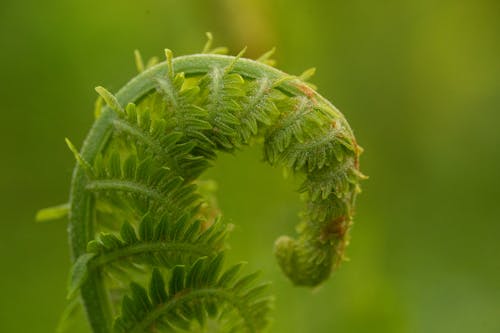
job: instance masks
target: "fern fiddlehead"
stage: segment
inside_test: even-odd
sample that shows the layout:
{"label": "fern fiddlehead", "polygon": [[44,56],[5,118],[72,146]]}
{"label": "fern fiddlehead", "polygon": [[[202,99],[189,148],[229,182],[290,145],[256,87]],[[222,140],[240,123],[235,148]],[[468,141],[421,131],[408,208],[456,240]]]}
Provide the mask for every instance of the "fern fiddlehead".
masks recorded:
{"label": "fern fiddlehead", "polygon": [[70,295],[79,291],[93,332],[193,331],[195,326],[202,327],[215,318],[220,332],[260,332],[265,328],[271,299],[262,293],[266,285],[252,285],[255,274],[239,277],[240,264],[223,271],[224,242],[230,226],[224,224],[197,179],[215,161],[218,151],[233,151],[259,140],[264,142],[264,156],[268,164],[282,166],[305,177],[299,192],[304,192],[305,202],[297,237],[280,236],[275,243],[275,255],[282,270],[295,285],[315,286],[327,279],[333,269],[342,259],[352,221],[354,201],[363,175],[359,171],[359,156],[361,151],[345,118],[334,106],[320,95],[302,78],[288,75],[267,64],[268,54],[256,61],[244,58],[211,53],[209,42],[203,53],[173,58],[172,52],[166,49],[166,61],[146,68],[138,56],[139,74],[114,95],[101,87],[95,88],[107,106],[97,107],[96,120],[79,152],[69,143],[78,163],[74,170],[69,203],[69,236],[74,264],[70,284]]}

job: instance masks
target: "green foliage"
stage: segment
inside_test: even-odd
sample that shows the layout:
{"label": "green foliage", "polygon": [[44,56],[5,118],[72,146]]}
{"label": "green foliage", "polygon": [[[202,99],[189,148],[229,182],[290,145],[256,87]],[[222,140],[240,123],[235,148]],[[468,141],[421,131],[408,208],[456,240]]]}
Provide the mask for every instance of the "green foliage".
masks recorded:
{"label": "green foliage", "polygon": [[132,269],[134,265],[143,264],[169,268],[183,264],[189,265],[199,258],[205,256],[214,256],[224,250],[225,246],[224,242],[229,229],[226,225],[218,221],[207,228],[202,227],[202,220],[192,222],[185,216],[176,222],[170,222],[165,214],[156,224],[151,216],[144,216],[139,225],[138,232],[128,221],[122,224],[119,236],[111,233],[101,233],[97,239],[90,241],[87,247],[88,253],[81,255],[76,261],[73,267],[68,293],[68,297],[72,297],[74,292],[81,286],[87,277],[90,269],[98,269],[104,266],[113,272],[121,272]]}
{"label": "green foliage", "polygon": [[205,257],[200,257],[191,267],[175,266],[172,270],[167,289],[164,280],[159,270],[155,268],[150,279],[148,291],[137,283],[131,283],[131,294],[123,297],[121,316],[115,320],[114,331],[126,333],[150,331],[180,331],[191,332],[198,327],[204,327],[210,318],[217,318],[218,332],[259,332],[267,325],[271,299],[267,296],[261,296],[269,284],[261,284],[254,287],[250,285],[257,275],[253,274],[242,277],[236,277],[241,265],[234,266],[221,274],[223,256],[219,255],[210,260]]}
{"label": "green foliage", "polygon": [[[358,181],[364,177],[359,171],[358,161],[361,150],[342,114],[304,82],[315,70],[308,70],[299,78],[287,75],[267,65],[270,52],[257,61],[241,58],[243,51],[236,57],[211,55],[211,34],[203,54],[174,58],[170,50],[166,50],[166,62],[148,68],[136,51],[136,64],[140,73],[115,96],[102,87],[95,88],[107,106],[96,103],[96,120],[80,153],[67,141],[77,160],[71,192],[69,230],[74,262],[68,291],[71,298],[79,291],[93,332],[152,332],[182,331],[261,332],[267,327],[271,298],[262,294],[268,284],[253,285],[256,274],[238,277],[240,263],[224,271],[222,265],[228,226],[222,222],[210,194],[200,188],[197,178],[213,163],[219,151],[234,151],[254,142],[264,142],[264,158],[272,165],[283,166],[305,178],[301,190],[306,200],[297,239],[283,236],[276,241],[275,253],[283,272],[296,285],[315,286],[323,282],[342,259],[352,221],[354,199],[359,190]],[[58,212],[46,211],[41,216],[58,216]]]}

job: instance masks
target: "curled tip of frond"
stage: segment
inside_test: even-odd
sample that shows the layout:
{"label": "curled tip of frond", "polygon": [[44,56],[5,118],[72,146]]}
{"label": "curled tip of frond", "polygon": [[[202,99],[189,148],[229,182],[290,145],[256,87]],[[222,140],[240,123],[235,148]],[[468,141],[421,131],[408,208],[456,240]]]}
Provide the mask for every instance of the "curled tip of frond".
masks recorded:
{"label": "curled tip of frond", "polygon": [[124,113],[124,110],[114,95],[109,92],[108,90],[101,86],[99,86],[95,88],[95,90],[104,100],[109,107],[113,110],[118,113]]}
{"label": "curled tip of frond", "polygon": [[206,32],[207,41],[206,42],[202,51],[202,53],[209,53],[212,46],[213,40],[213,36],[211,32]]}
{"label": "curled tip of frond", "polygon": [[316,248],[308,242],[298,241],[287,236],[281,236],[276,241],[274,251],[279,265],[283,272],[290,280],[294,285],[299,286],[317,287],[328,278],[331,272],[332,266],[331,254],[327,249],[325,253],[322,248]]}
{"label": "curled tip of frond", "polygon": [[314,77],[316,70],[315,66],[304,71],[299,77],[300,79],[304,81],[308,81],[313,75]]}
{"label": "curled tip of frond", "polygon": [[134,55],[136,67],[139,73],[143,72],[145,68],[144,64],[140,51],[136,49],[135,51],[134,49]]}
{"label": "curled tip of frond", "polygon": [[65,141],[69,149],[70,149],[74,156],[78,164],[83,167],[85,171],[91,174],[93,174],[93,169],[91,165],[81,156],[77,149],[73,144],[68,138],[65,138]]}
{"label": "curled tip of frond", "polygon": [[273,66],[277,63],[276,62],[273,58],[272,60],[271,58],[274,54],[276,51],[276,47],[273,47],[273,48],[266,52],[256,59],[257,62],[260,62],[268,65]]}
{"label": "curled tip of frond", "polygon": [[173,52],[169,49],[165,49],[165,53],[167,65],[167,74],[168,76],[172,77],[174,76],[173,63]]}

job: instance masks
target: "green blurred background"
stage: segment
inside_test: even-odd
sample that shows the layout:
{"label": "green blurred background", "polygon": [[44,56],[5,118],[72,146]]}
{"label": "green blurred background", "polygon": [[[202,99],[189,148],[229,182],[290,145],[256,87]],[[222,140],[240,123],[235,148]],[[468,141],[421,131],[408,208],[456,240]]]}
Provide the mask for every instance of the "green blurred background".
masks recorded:
{"label": "green blurred background", "polygon": [[272,332],[500,332],[500,129],[500,2],[496,0],[445,0],[327,1],[253,0],[184,1],[164,0],[125,1],[109,0],[66,1],[2,0],[0,4],[0,137],[0,209],[0,332],[52,332],[65,305],[65,289],[69,261],[64,220],[44,225],[34,224],[36,209],[66,201],[74,161],[62,139],[67,136],[80,145],[93,120],[94,86],[102,85],[115,92],[135,73],[132,51],[139,48],[145,57],[163,54],[163,47],[169,47],[178,55],[200,51],[207,31],[213,31],[217,44],[227,45],[235,53],[248,44],[248,56],[256,56],[276,45],[279,68],[297,74],[314,65],[319,70],[312,82],[345,113],[365,151],[361,169],[370,176],[360,197],[347,261],[321,289],[313,291],[293,288],[281,274],[271,254],[273,241],[279,234],[292,233],[300,206],[293,181],[283,179],[280,171],[261,164],[258,146],[233,156],[223,156],[210,174],[219,181],[219,202],[227,219],[238,225],[230,238],[232,249],[230,261],[247,260],[251,269],[262,268],[264,277],[272,280],[277,299]]}

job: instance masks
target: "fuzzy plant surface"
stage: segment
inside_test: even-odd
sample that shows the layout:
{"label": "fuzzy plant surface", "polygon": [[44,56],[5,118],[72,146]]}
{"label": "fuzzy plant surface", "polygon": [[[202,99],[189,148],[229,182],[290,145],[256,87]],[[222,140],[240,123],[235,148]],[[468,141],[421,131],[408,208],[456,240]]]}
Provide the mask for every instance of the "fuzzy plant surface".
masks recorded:
{"label": "fuzzy plant surface", "polygon": [[343,258],[353,215],[353,208],[362,175],[359,170],[359,156],[361,151],[344,116],[306,81],[314,71],[310,70],[299,76],[289,75],[272,67],[271,51],[256,60],[225,55],[223,47],[212,49],[210,37],[202,53],[173,58],[171,50],[166,50],[166,61],[159,63],[153,60],[145,66],[138,52],[135,57],[139,73],[114,95],[101,87],[95,88],[100,96],[96,104],[95,121],[79,151],[67,140],[77,162],[73,175],[69,204],[40,211],[39,220],[56,217],[68,211],[69,221],[68,231],[73,263],[69,286],[69,296],[82,304],[93,333],[188,332],[262,332],[268,327],[272,298],[265,289],[269,284],[256,281],[257,273],[241,273],[242,263],[226,267],[223,262],[227,236],[231,226],[225,223],[213,201],[210,182],[198,180],[205,170],[213,165],[219,152],[233,152],[252,144],[262,144],[264,158],[270,165],[283,167],[303,179],[299,192],[303,193],[304,205],[295,237],[281,236],[275,241],[274,250],[277,261],[283,272],[294,285],[313,287],[323,283]]}

